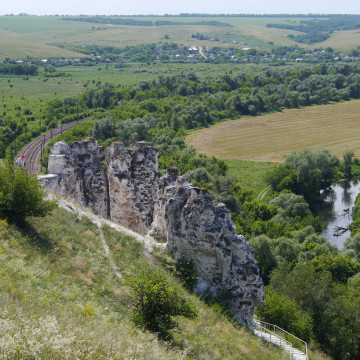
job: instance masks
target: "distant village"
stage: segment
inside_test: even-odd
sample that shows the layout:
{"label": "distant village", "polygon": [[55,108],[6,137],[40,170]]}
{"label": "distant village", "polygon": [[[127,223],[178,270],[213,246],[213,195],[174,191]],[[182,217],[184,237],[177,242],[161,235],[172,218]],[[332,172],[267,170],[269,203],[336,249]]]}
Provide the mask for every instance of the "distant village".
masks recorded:
{"label": "distant village", "polygon": [[339,52],[335,52],[332,48],[322,49],[316,49],[312,51],[306,50],[296,46],[289,46],[277,47],[273,49],[262,49],[243,42],[239,42],[232,40],[231,46],[226,48],[218,46],[214,47],[193,45],[189,47],[174,44],[170,44],[173,46],[154,45],[152,49],[152,56],[141,56],[141,46],[135,54],[133,49],[129,47],[117,54],[110,53],[105,50],[99,50],[80,58],[44,58],[40,60],[26,59],[21,59],[15,60],[5,59],[2,63],[46,65],[61,66],[81,64],[114,63],[120,63],[145,62],[149,63],[164,62],[178,63],[195,62],[222,63],[265,63],[277,65],[288,63],[308,63],[331,62],[343,61],[348,62],[359,62],[360,52],[355,48],[350,54],[346,54]]}

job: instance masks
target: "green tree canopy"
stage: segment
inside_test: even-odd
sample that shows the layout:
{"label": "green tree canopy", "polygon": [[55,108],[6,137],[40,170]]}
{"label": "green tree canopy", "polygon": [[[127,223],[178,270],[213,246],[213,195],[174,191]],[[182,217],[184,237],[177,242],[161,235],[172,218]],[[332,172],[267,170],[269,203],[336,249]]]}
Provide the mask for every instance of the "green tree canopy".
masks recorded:
{"label": "green tree canopy", "polygon": [[55,207],[56,203],[54,201],[44,200],[45,191],[41,186],[35,175],[27,173],[23,168],[14,168],[14,166],[11,162],[7,162],[5,165],[0,163],[0,215],[11,220],[19,221],[23,220],[26,216],[44,216]]}

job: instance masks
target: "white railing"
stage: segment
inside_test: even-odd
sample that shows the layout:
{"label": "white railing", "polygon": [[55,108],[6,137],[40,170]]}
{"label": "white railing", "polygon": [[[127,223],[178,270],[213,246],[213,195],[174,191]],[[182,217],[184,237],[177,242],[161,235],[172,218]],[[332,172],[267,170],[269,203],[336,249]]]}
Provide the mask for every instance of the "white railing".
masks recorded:
{"label": "white railing", "polygon": [[308,360],[308,352],[307,343],[290,333],[282,329],[276,325],[268,323],[254,319],[254,324],[255,330],[258,330],[261,334],[264,333],[268,334],[270,338],[271,343],[271,337],[273,336],[280,341],[280,346],[284,346],[287,345],[293,349],[301,350],[305,355],[307,360]]}

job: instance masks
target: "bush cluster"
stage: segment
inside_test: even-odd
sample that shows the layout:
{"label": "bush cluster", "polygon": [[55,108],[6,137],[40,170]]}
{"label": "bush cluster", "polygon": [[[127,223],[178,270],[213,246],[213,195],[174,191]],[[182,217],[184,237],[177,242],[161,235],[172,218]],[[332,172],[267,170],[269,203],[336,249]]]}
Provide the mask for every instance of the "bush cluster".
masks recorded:
{"label": "bush cluster", "polygon": [[177,322],[172,318],[175,316],[183,316],[189,318],[193,318],[197,316],[197,311],[196,307],[193,303],[182,296],[180,288],[168,281],[165,274],[159,270],[148,268],[143,268],[138,271],[136,276],[127,277],[126,283],[130,286],[131,295],[130,306],[132,310],[132,318],[135,324],[151,331],[158,333],[159,337],[166,339],[170,337],[169,331],[177,326]]}

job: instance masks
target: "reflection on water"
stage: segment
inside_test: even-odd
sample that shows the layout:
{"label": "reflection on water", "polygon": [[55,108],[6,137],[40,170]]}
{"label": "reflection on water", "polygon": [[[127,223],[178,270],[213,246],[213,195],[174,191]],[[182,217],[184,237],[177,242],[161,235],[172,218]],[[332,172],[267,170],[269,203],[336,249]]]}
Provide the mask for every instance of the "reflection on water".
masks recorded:
{"label": "reflection on water", "polygon": [[319,209],[315,212],[326,225],[326,229],[321,234],[326,237],[330,243],[336,245],[339,249],[343,249],[345,240],[350,236],[349,230],[340,236],[334,236],[335,228],[337,226],[346,228],[352,221],[351,215],[345,214],[344,210],[353,208],[357,196],[360,191],[360,180],[349,182],[343,182],[336,184],[331,187],[332,191],[328,193],[324,194],[324,202]]}

